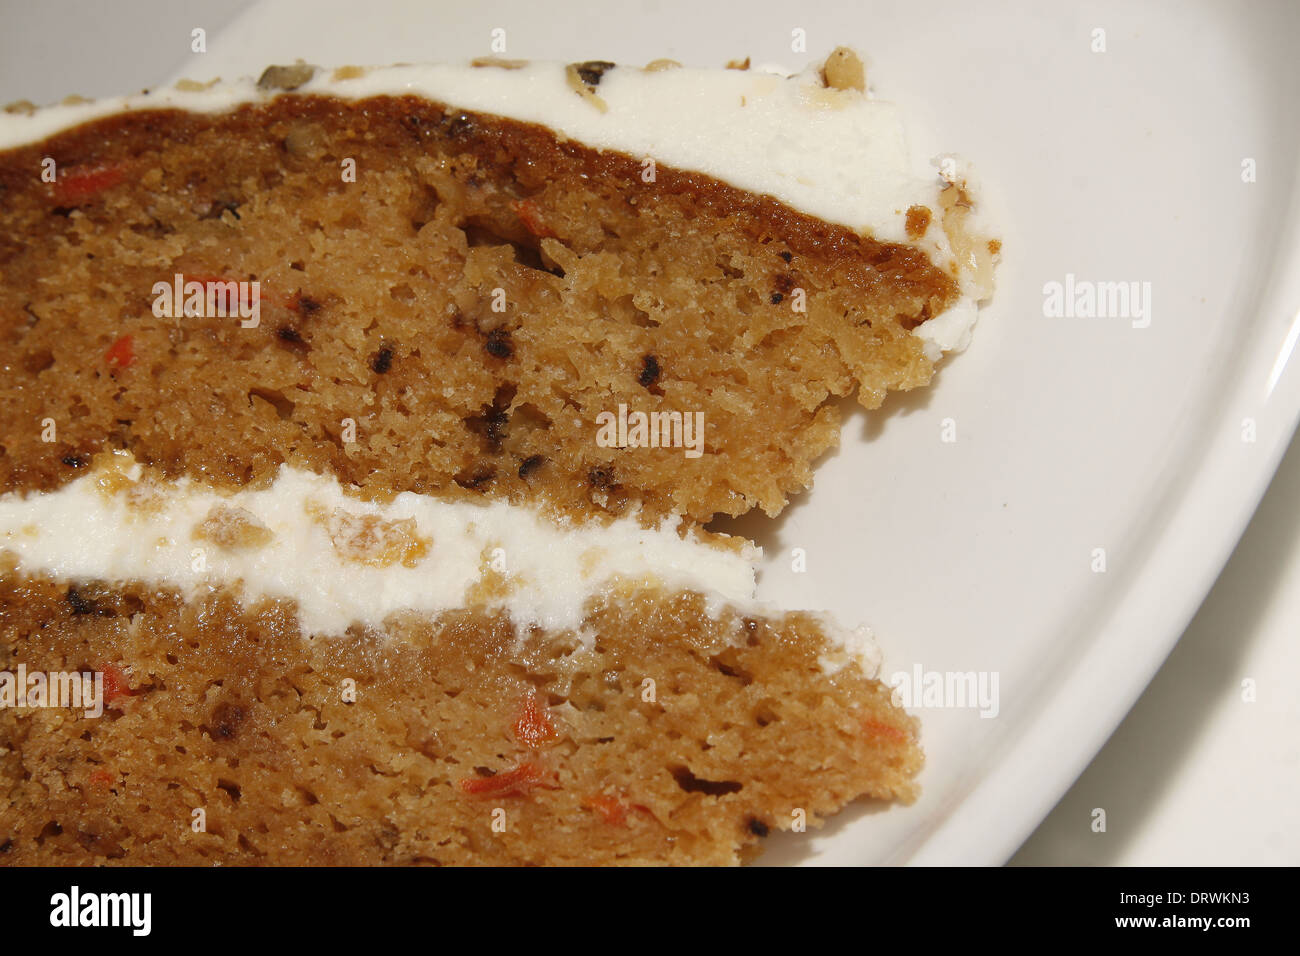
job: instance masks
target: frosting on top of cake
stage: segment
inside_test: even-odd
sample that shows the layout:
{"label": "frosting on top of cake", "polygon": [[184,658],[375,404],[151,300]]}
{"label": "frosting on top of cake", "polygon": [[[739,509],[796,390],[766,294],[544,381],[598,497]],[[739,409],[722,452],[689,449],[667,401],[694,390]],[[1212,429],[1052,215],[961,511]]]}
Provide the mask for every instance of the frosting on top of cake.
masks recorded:
{"label": "frosting on top of cake", "polygon": [[471,606],[505,609],[519,628],[535,625],[554,631],[580,627],[588,601],[619,581],[703,592],[716,612],[724,604],[747,605],[753,602],[758,549],[744,541],[734,548],[680,534],[675,518],[646,530],[630,515],[608,522],[561,522],[526,504],[452,501],[406,491],[386,503],[369,502],[349,493],[334,479],[284,465],[269,487],[223,494],[184,478],[169,482],[149,475],[127,452],[118,452],[105,464],[54,491],[0,496],[0,550],[15,553],[19,570],[66,580],[130,580],[176,588],[190,598],[218,588],[238,586],[245,605],[267,598],[297,601],[300,626],[309,634],[341,635],[353,622],[380,628],[388,615],[404,610],[430,614]]}
{"label": "frosting on top of cake", "polygon": [[[595,149],[613,151],[704,174],[750,192],[768,195],[799,211],[885,241],[915,244],[958,278],[964,295],[939,326],[933,319],[916,329],[932,360],[943,350],[964,348],[977,313],[976,301],[986,293],[969,283],[966,264],[956,261],[950,240],[936,216],[919,236],[907,235],[907,211],[917,205],[938,212],[938,194],[946,183],[935,168],[919,168],[911,161],[897,107],[859,90],[829,88],[817,66],[792,74],[775,67],[712,69],[671,66],[660,70],[602,64],[587,70],[555,62],[502,61],[490,64],[430,64],[315,71],[290,94],[316,94],[355,99],[386,95],[416,95],[458,108],[539,124]],[[262,88],[250,78],[232,82],[186,83],[136,96],[67,103],[33,111],[0,113],[0,149],[37,141],[85,121],[128,110],[174,108],[214,113],[283,93]],[[302,79],[313,72],[302,66]]]}
{"label": "frosting on top of cake", "polygon": [[[939,181],[937,172],[920,176],[911,166],[896,107],[854,90],[827,89],[814,69],[787,76],[773,68],[743,70],[678,67],[656,70],[619,66],[604,70],[585,96],[579,92],[565,63],[522,61],[517,65],[428,64],[318,71],[293,92],[356,99],[385,95],[417,95],[459,108],[539,124],[596,149],[608,149],[705,174],[752,192],[768,195],[819,218],[873,234],[883,241],[908,242],[904,219],[910,205],[933,203]],[[244,80],[158,89],[137,96],[57,105],[28,114],[12,113],[0,116],[0,149],[35,141],[90,119],[123,111],[172,107],[212,113],[282,93]]]}

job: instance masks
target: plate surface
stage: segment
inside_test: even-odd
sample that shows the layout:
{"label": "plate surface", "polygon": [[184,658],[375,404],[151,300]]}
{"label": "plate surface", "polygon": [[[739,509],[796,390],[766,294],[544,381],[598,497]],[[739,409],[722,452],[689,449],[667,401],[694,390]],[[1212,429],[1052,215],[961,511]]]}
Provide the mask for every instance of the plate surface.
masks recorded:
{"label": "plate surface", "polygon": [[[1005,244],[998,291],[966,353],[946,360],[932,388],[847,417],[842,448],[822,463],[815,488],[776,522],[753,523],[767,549],[761,595],[792,607],[828,608],[846,623],[869,622],[886,653],[884,673],[973,674],[997,680],[997,716],[955,706],[918,708],[928,757],[921,798],[909,808],[856,807],[815,835],[774,837],[764,863],[1002,863],[1039,822],[1117,725],[1176,641],[1241,534],[1291,434],[1300,408],[1300,358],[1291,357],[1300,331],[1300,128],[1292,121],[1300,67],[1290,47],[1300,31],[1300,10],[1288,5],[1090,3],[1068,11],[1033,3],[843,3],[808,10],[787,3],[463,4],[326,2],[253,3],[181,71],[196,79],[249,73],[300,57],[324,65],[462,59],[489,54],[493,28],[504,28],[509,57],[642,63],[665,55],[701,67],[741,57],[798,68],[844,43],[863,51],[875,95],[901,103],[914,153],[923,158],[951,150],[971,160]],[[1136,283],[1128,308],[1105,317],[1051,316],[1047,284]],[[790,49],[797,28],[807,35],[807,53]],[[794,548],[804,549],[807,571],[792,571]]]}

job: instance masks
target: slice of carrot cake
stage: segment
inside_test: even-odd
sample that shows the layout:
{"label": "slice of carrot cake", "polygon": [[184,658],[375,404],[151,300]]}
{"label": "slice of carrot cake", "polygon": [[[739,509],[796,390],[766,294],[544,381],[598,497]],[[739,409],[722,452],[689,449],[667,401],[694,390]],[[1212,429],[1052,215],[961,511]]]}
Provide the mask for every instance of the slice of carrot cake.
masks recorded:
{"label": "slice of carrot cake", "polygon": [[754,546],[703,529],[714,516],[780,512],[838,436],[838,397],[877,407],[888,391],[926,385],[943,351],[964,347],[999,246],[978,236],[970,190],[953,164],[931,177],[911,171],[894,109],[867,96],[858,59],[843,49],[805,73],[511,62],[321,71],[303,65],[268,69],[260,82],[189,84],[124,100],[11,109],[0,118],[0,650],[1,863],[724,863],[747,857],[769,830],[810,827],[857,797],[910,798],[921,759],[913,720],[892,703],[868,635],[756,603]]}

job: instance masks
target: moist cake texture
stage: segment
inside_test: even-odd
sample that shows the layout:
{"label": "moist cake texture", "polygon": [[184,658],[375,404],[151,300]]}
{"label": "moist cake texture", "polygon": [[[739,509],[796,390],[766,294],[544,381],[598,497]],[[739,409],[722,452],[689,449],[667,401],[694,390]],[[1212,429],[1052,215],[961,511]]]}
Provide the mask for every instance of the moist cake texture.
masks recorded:
{"label": "moist cake texture", "polygon": [[[642,182],[642,160],[559,140],[548,130],[407,96],[354,101],[292,94],[217,114],[138,110],[94,122],[0,156],[5,229],[0,238],[0,330],[14,374],[0,407],[0,490],[54,487],[104,448],[129,448],[140,461],[228,486],[267,479],[286,461],[374,491],[545,497],[566,508],[623,510],[634,501],[648,517],[675,512],[702,521],[759,507],[773,515],[811,481],[811,463],[838,439],[837,397],[853,393],[871,408],[889,391],[925,385],[933,367],[913,329],[956,301],[959,281],[911,245],[881,242],[697,174],[658,166],[653,184]],[[203,281],[257,281],[261,318],[254,330],[221,318],[159,318],[152,313],[154,283],[177,274]],[[645,413],[701,413],[706,424],[700,457],[687,459],[681,446],[628,451],[596,444],[597,418],[622,406]],[[48,155],[64,173],[63,183],[45,184],[34,174]],[[56,443],[42,442],[44,418],[60,423]],[[355,161],[356,183],[341,179],[343,161]]]}
{"label": "moist cake texture", "polygon": [[[692,593],[616,592],[591,610],[583,626],[597,636],[588,650],[574,633],[533,633],[520,649],[510,620],[469,611],[390,624],[389,633],[364,632],[303,643],[291,607],[273,603],[247,612],[226,595],[186,604],[176,596],[128,586],[70,588],[47,580],[5,577],[0,585],[0,645],[7,661],[24,660],[30,670],[91,669],[114,674],[106,716],[94,720],[57,710],[0,711],[0,773],[9,792],[0,859],[10,864],[492,864],[730,863],[751,853],[767,832],[814,825],[854,797],[909,798],[920,761],[913,720],[889,702],[889,690],[851,665],[828,676],[816,656],[824,641],[818,621],[802,614],[755,620],[711,617]],[[195,808],[205,810],[205,831],[192,830]],[[356,683],[355,703],[344,702],[347,680]]]}
{"label": "moist cake texture", "polygon": [[[911,800],[922,759],[915,725],[878,679],[875,647],[814,613],[781,611],[755,603],[749,543],[702,531],[715,516],[778,512],[811,483],[813,462],[837,441],[841,398],[877,408],[889,392],[928,384],[943,348],[962,346],[998,247],[978,234],[965,181],[900,179],[890,118],[867,112],[857,57],[842,51],[803,76],[718,80],[660,63],[644,71],[602,63],[543,67],[505,62],[423,73],[275,68],[228,103],[207,87],[104,107],[67,107],[0,118],[0,671],[100,674],[102,714],[0,701],[0,864],[724,864],[751,858],[768,832],[814,827],[855,799]],[[671,76],[659,92],[699,87],[711,110],[727,102],[733,139],[769,150],[747,166],[733,147],[734,182],[667,136],[671,116],[629,121],[656,101],[649,74]],[[176,280],[178,306],[186,283],[232,291],[227,312],[170,310],[159,288]],[[650,448],[628,439],[628,416],[658,414],[667,425]],[[789,115],[802,116],[826,146],[792,145],[780,130]],[[840,178],[856,143],[878,166],[862,184]],[[320,574],[279,574],[295,553]]]}

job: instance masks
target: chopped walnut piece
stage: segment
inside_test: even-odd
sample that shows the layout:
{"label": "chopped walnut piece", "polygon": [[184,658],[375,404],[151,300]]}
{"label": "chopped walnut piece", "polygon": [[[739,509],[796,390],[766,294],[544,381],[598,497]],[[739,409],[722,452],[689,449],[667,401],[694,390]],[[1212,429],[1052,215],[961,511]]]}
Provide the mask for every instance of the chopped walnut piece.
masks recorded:
{"label": "chopped walnut piece", "polygon": [[661,58],[650,62],[643,69],[647,72],[657,72],[672,69],[678,69],[682,68],[682,64],[674,60],[665,58]]}
{"label": "chopped walnut piece", "polygon": [[864,67],[860,58],[853,50],[842,46],[836,48],[827,59],[822,69],[822,78],[827,87],[840,90],[854,90],[865,92],[866,87]]}
{"label": "chopped walnut piece", "polygon": [[477,68],[498,68],[510,70],[520,69],[524,67],[528,64],[528,60],[497,58],[499,57],[480,57],[471,61],[471,66]]}
{"label": "chopped walnut piece", "polygon": [[152,477],[144,476],[136,478],[130,473],[137,462],[129,452],[122,450],[111,450],[97,453],[90,460],[92,485],[104,498],[124,497],[129,510],[128,514],[133,517],[159,513],[166,504],[166,494]]}
{"label": "chopped walnut piece", "polygon": [[480,579],[469,587],[465,595],[465,605],[471,607],[488,606],[499,603],[511,594],[516,583],[504,573],[496,568],[495,553],[499,545],[493,544],[484,548],[480,555]]}
{"label": "chopped walnut piece", "polygon": [[193,529],[192,537],[198,540],[207,540],[226,550],[237,550],[263,547],[273,539],[273,533],[262,524],[255,515],[242,508],[216,504],[208,513],[204,520]]}
{"label": "chopped walnut piece", "polygon": [[115,496],[134,487],[136,483],[130,476],[129,472],[134,463],[134,458],[126,452],[104,451],[94,455],[91,460],[95,487],[100,493],[107,497]]}
{"label": "chopped walnut piece", "polygon": [[744,60],[735,60],[729,61],[726,65],[726,69],[733,70],[746,71],[750,69],[751,65],[751,58],[747,56]]}
{"label": "chopped walnut piece", "polygon": [[951,183],[940,192],[941,220],[942,226],[948,237],[960,269],[967,274],[977,300],[984,300],[992,294],[994,257],[1000,252],[1001,244],[996,239],[996,250],[987,237],[975,235],[975,225],[971,220],[974,203],[964,183]]}
{"label": "chopped walnut piece", "polygon": [[267,91],[275,90],[290,91],[294,90],[311,80],[315,72],[316,67],[300,61],[290,66],[268,66],[259,79],[257,85],[260,90]]}
{"label": "chopped walnut piece", "polygon": [[176,81],[175,88],[183,92],[201,92],[209,89],[219,82],[219,78],[214,78],[205,83],[185,78]]}
{"label": "chopped walnut piece", "polygon": [[4,112],[8,114],[14,114],[31,115],[37,111],[37,106],[33,103],[27,100],[19,100],[7,104],[4,108]]}
{"label": "chopped walnut piece", "polygon": [[605,73],[616,67],[615,62],[595,60],[573,64],[581,81],[589,87],[593,89],[599,85]]}
{"label": "chopped walnut piece", "polygon": [[590,68],[592,64],[570,64],[565,67],[568,86],[589,102],[602,113],[608,112],[608,107],[604,100],[594,92],[600,74],[596,74],[596,83],[588,83],[583,77],[591,75]]}
{"label": "chopped walnut piece", "polygon": [[399,563],[408,568],[414,567],[427,556],[432,541],[419,534],[417,525],[413,517],[390,522],[374,514],[354,514],[338,507],[327,515],[321,507],[312,503],[308,507],[309,513],[325,527],[338,554],[345,560],[374,567],[384,568]]}

